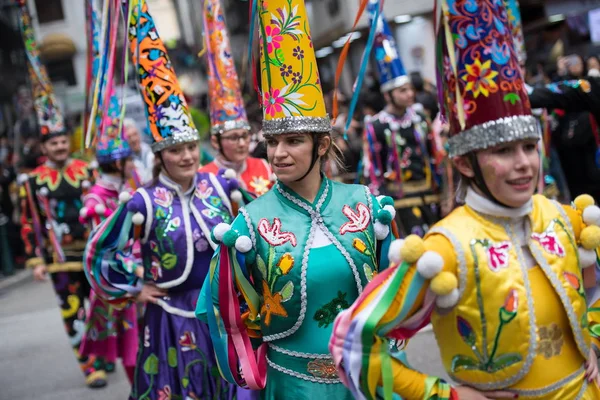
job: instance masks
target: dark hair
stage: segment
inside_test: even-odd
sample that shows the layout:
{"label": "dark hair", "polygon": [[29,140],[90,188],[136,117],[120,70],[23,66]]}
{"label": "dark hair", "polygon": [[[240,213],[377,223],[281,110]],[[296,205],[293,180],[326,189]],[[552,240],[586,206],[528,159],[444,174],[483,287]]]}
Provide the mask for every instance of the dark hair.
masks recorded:
{"label": "dark hair", "polygon": [[112,174],[121,172],[121,168],[118,166],[116,161],[112,161],[112,162],[105,163],[101,163],[100,162],[99,167],[102,173]]}
{"label": "dark hair", "polygon": [[362,95],[360,101],[363,107],[368,107],[372,109],[377,113],[381,111],[385,106],[385,100],[383,96],[380,92],[369,91]]}
{"label": "dark hair", "polygon": [[424,90],[424,80],[420,72],[416,71],[410,73],[410,79],[415,91],[420,92]]}

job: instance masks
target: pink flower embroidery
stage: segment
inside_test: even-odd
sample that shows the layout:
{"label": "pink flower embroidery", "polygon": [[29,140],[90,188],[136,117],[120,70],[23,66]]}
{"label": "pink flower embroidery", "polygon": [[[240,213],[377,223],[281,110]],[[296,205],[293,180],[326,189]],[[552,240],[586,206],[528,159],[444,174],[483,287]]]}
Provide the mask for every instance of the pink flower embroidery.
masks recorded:
{"label": "pink flower embroidery", "polygon": [[171,400],[172,396],[172,394],[171,389],[169,385],[165,385],[163,388],[158,390],[158,400]]}
{"label": "pink flower embroidery", "polygon": [[272,227],[266,218],[264,218],[259,221],[258,225],[258,229],[260,234],[270,245],[275,246],[279,246],[289,242],[295,247],[297,243],[296,238],[294,234],[290,232],[281,232],[281,222],[279,218],[274,218]]}
{"label": "pink flower embroidery", "polygon": [[266,106],[266,113],[273,117],[278,113],[282,113],[283,109],[281,105],[285,103],[285,99],[279,96],[281,92],[279,89],[275,89],[271,88],[269,92],[265,93],[264,103]]}
{"label": "pink flower embroidery", "polygon": [[541,234],[537,233],[534,233],[531,235],[532,239],[537,241],[542,247],[545,251],[549,253],[557,256],[561,258],[565,256],[565,249],[559,241],[557,237],[555,232],[551,230],[547,230]]}
{"label": "pink flower embroidery", "polygon": [[163,187],[156,187],[153,192],[153,196],[155,197],[155,202],[160,206],[167,208],[171,206],[173,199],[173,195],[171,191]]}
{"label": "pink flower embroidery", "polygon": [[162,270],[161,266],[160,261],[157,257],[153,255],[152,258],[151,267],[150,271],[153,279],[155,281],[157,281],[159,277],[162,277]]}
{"label": "pink flower embroidery", "polygon": [[281,45],[283,38],[284,37],[280,36],[281,30],[279,27],[269,25],[265,27],[266,40],[267,44],[267,51],[269,55],[276,49],[280,49]]}
{"label": "pink flower embroidery", "polygon": [[347,205],[343,206],[342,212],[350,221],[345,223],[340,227],[339,232],[342,236],[343,235],[348,232],[360,232],[364,231],[369,224],[370,220],[370,213],[368,207],[362,203],[358,203],[356,209],[356,213],[352,208]]}
{"label": "pink flower embroidery", "polygon": [[201,200],[209,198],[213,192],[213,187],[209,186],[207,180],[203,179],[197,185],[196,192],[195,190],[195,195]]}
{"label": "pink flower embroidery", "polygon": [[508,251],[510,250],[511,244],[508,242],[503,242],[496,245],[490,245],[487,249],[487,254],[489,266],[492,271],[497,272],[501,268],[506,268],[508,265]]}
{"label": "pink flower embroidery", "polygon": [[185,331],[183,336],[180,337],[179,344],[183,347],[180,349],[184,352],[196,349],[196,339],[194,333],[189,331]]}

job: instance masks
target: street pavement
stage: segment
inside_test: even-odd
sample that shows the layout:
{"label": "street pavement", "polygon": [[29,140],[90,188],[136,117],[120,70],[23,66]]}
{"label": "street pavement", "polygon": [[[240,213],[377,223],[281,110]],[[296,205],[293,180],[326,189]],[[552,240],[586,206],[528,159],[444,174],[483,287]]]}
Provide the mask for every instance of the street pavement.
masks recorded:
{"label": "street pavement", "polygon": [[[109,384],[106,388],[93,390],[87,388],[64,333],[59,311],[50,282],[41,283],[29,281],[13,288],[0,288],[0,400],[18,400],[25,399],[48,400],[115,400],[128,399],[129,383],[120,365],[114,374],[109,375]],[[441,363],[432,331],[425,331],[413,338],[408,345],[408,353],[409,361],[413,367],[427,373],[446,378]]]}

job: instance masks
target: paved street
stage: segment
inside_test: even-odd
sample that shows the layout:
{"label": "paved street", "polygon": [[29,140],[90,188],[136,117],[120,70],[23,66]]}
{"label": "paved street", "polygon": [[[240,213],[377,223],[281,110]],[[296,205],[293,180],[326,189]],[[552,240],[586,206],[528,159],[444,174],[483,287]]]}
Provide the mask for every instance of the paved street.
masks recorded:
{"label": "paved street", "polygon": [[[0,291],[0,400],[18,400],[25,399],[48,400],[115,400],[126,399],[129,385],[123,372],[120,368],[115,374],[109,375],[109,386],[104,389],[92,390],[87,388],[73,356],[65,335],[50,283],[27,282],[16,288]],[[413,367],[429,373],[445,376],[441,367],[435,341],[432,332],[423,332],[409,343],[409,359]]]}

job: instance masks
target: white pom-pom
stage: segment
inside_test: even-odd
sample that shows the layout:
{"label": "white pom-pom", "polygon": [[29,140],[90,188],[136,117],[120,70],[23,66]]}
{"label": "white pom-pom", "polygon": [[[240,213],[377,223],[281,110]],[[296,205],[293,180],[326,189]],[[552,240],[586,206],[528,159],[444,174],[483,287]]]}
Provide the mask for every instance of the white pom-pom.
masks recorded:
{"label": "white pom-pom", "polygon": [[45,197],[48,196],[49,192],[49,191],[46,187],[42,187],[39,192],[40,192],[41,195]]}
{"label": "white pom-pom", "polygon": [[93,160],[88,164],[88,168],[93,170],[98,168],[99,167],[99,163],[95,160]]}
{"label": "white pom-pom", "polygon": [[247,236],[243,235],[240,235],[237,239],[235,243],[235,246],[236,250],[242,253],[246,253],[250,251],[252,248],[252,243],[251,239]]}
{"label": "white pom-pom", "polygon": [[241,192],[239,190],[235,190],[233,191],[232,191],[230,196],[231,200],[239,204],[243,201],[243,197]]}
{"label": "white pom-pom", "polygon": [[402,248],[404,244],[404,240],[400,239],[398,239],[391,242],[388,253],[388,258],[391,263],[399,264],[402,261],[400,255],[400,251]]}
{"label": "white pom-pom", "polygon": [[106,210],[106,206],[100,203],[98,204],[96,204],[94,208],[95,211],[98,216],[103,216]]}
{"label": "white pom-pom", "polygon": [[437,253],[433,251],[426,251],[417,262],[417,269],[419,273],[423,278],[427,279],[431,279],[441,272],[444,263],[442,257]]}
{"label": "white pom-pom", "polygon": [[236,178],[236,174],[234,170],[232,169],[226,169],[222,175],[225,179],[234,179]]}
{"label": "white pom-pom", "polygon": [[144,216],[142,213],[138,212],[133,215],[132,220],[133,224],[138,225],[142,225],[144,222]]}
{"label": "white pom-pom", "polygon": [[132,197],[130,193],[126,191],[124,191],[119,194],[119,202],[123,204],[128,202],[131,198]]}
{"label": "white pom-pom", "polygon": [[388,211],[391,215],[392,216],[392,220],[394,220],[396,215],[396,211],[394,207],[391,205],[387,205],[383,207],[383,211],[384,210]]}
{"label": "white pom-pom", "polygon": [[213,230],[213,234],[215,238],[218,242],[221,242],[225,233],[229,231],[232,227],[228,224],[224,223],[220,223],[214,227]]}
{"label": "white pom-pom", "polygon": [[460,295],[458,289],[453,289],[448,295],[440,296],[436,297],[436,305],[440,308],[444,309],[448,309],[453,307],[458,303]]}
{"label": "white pom-pom", "polygon": [[390,232],[389,226],[383,224],[378,221],[376,221],[374,225],[375,235],[377,240],[384,240],[389,234],[389,230]]}
{"label": "white pom-pom", "polygon": [[600,209],[597,205],[593,205],[585,208],[582,214],[583,220],[586,225],[593,225],[600,226]]}
{"label": "white pom-pom", "polygon": [[81,182],[83,188],[88,189],[91,185],[91,184],[88,180],[84,180],[83,182],[82,180],[82,184]]}
{"label": "white pom-pom", "polygon": [[87,207],[82,207],[79,212],[80,217],[85,218],[87,217],[88,209]]}
{"label": "white pom-pom", "polygon": [[21,185],[25,183],[28,180],[29,176],[28,174],[24,173],[23,173],[18,176],[18,183]]}
{"label": "white pom-pom", "polygon": [[596,252],[593,250],[587,250],[582,247],[579,247],[578,252],[579,252],[580,266],[582,268],[586,268],[591,266],[595,264],[596,262]]}

